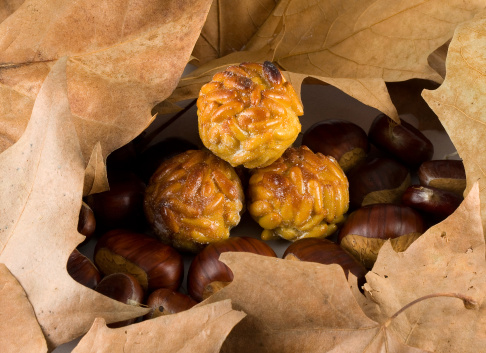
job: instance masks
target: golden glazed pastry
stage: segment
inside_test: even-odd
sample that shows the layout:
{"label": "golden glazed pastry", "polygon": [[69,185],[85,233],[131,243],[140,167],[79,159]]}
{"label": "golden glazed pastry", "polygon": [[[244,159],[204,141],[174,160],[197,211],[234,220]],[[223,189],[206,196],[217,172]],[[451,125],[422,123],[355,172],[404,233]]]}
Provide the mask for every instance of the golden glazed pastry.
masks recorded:
{"label": "golden glazed pastry", "polygon": [[315,154],[305,146],[297,148],[290,148],[276,161],[268,167],[252,170],[252,175],[249,182],[248,197],[248,209],[253,218],[264,228],[261,239],[268,240],[278,236],[288,240],[293,241],[303,238],[321,238],[332,234],[337,228],[337,224],[344,220],[343,214],[348,211],[349,200],[348,181],[340,166],[334,158],[325,156],[320,153]]}
{"label": "golden glazed pastry", "polygon": [[253,63],[243,63],[238,66],[230,66],[225,71],[215,74],[212,81],[202,87],[197,101],[199,134],[205,146],[215,154],[234,166],[242,165],[247,168],[254,168],[267,166],[279,158],[282,154],[295,140],[302,129],[298,117],[303,114],[303,107],[296,93],[290,83],[285,80],[278,68],[266,60],[263,64]]}
{"label": "golden glazed pastry", "polygon": [[240,180],[232,167],[227,163],[208,151],[196,150],[190,150],[174,157],[162,163],[151,178],[145,193],[144,206],[145,213],[150,224],[162,241],[182,250],[196,252],[202,249],[204,245],[228,238],[230,229],[238,224],[244,203],[244,194]]}

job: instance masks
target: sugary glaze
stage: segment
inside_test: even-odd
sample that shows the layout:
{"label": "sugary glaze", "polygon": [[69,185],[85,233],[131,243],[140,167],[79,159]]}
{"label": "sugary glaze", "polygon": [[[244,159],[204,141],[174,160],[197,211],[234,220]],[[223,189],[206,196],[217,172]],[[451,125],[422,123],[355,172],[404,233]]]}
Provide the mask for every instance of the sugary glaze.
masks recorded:
{"label": "sugary glaze", "polygon": [[286,149],[294,142],[301,130],[301,126],[298,117],[303,114],[303,107],[296,93],[290,83],[286,81],[277,67],[268,61],[263,64],[253,63],[243,63],[238,66],[230,66],[225,71],[215,74],[212,80],[201,88],[197,103],[199,134],[205,146],[215,154],[234,166],[242,165],[247,168],[255,168],[268,166],[281,156]]}
{"label": "sugary glaze", "polygon": [[325,156],[319,153],[315,154],[305,146],[297,148],[290,148],[276,161],[268,167],[253,170],[249,183],[248,199],[248,209],[253,218],[263,227],[262,238],[266,240],[278,236],[291,241],[303,238],[321,238],[329,235],[335,231],[339,222],[343,221],[343,215],[348,209],[349,202],[348,181],[344,173],[334,158]]}
{"label": "sugary glaze", "polygon": [[182,250],[196,252],[200,250],[203,245],[229,238],[230,229],[239,223],[244,201],[244,195],[241,182],[233,168],[226,162],[209,152],[200,150],[190,150],[178,155],[163,163],[153,175],[146,190],[144,202],[145,213],[154,230],[162,241]]}

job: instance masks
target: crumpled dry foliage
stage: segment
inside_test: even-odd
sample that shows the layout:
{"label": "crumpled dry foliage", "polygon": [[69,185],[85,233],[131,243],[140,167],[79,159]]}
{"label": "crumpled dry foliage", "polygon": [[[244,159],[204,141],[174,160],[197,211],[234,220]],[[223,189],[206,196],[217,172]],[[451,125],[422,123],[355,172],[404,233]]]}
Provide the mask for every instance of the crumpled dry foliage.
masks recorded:
{"label": "crumpled dry foliage", "polygon": [[486,50],[486,34],[484,30],[486,23],[486,12],[484,11],[472,20],[459,25],[450,44],[446,63],[447,67],[447,74],[444,82],[436,91],[423,91],[423,96],[429,105],[439,117],[450,138],[463,160],[466,171],[467,183],[466,194],[475,183],[479,179],[481,194],[481,211],[483,222],[483,228],[486,227],[486,155],[485,151],[486,131],[486,60],[484,54]]}
{"label": "crumpled dry foliage", "polygon": [[[486,6],[482,0],[457,0],[445,2],[437,0],[423,2],[418,0],[394,2],[384,0],[350,1],[334,0],[308,1],[284,0],[279,2],[271,14],[245,46],[243,51],[233,53],[203,65],[187,77],[183,78],[169,100],[173,102],[197,96],[200,87],[209,80],[215,72],[220,71],[229,65],[245,61],[256,61],[271,60],[277,63],[285,70],[296,74],[292,82],[297,89],[305,77],[310,76],[333,85],[362,102],[376,108],[398,121],[398,116],[386,90],[385,81],[402,81],[414,78],[421,78],[441,82],[443,78],[428,65],[428,56],[450,39],[457,24],[469,19]],[[219,18],[225,18],[224,12]]]}
{"label": "crumpled dry foliage", "polygon": [[22,287],[4,264],[0,264],[0,327],[2,331],[2,335],[0,335],[0,345],[3,353],[17,353],[22,351],[38,353],[47,352],[47,345],[42,332],[37,321],[32,307]]}
{"label": "crumpled dry foliage", "polygon": [[315,263],[292,261],[246,253],[237,253],[225,252],[219,258],[230,267],[235,277],[233,282],[200,304],[205,305],[230,298],[235,309],[244,311],[247,315],[232,331],[223,345],[221,352],[308,352],[404,352],[417,353],[426,351],[404,345],[398,340],[396,334],[388,329],[388,324],[380,324],[367,317],[360,308],[349,287],[342,269],[339,265],[323,265]]}
{"label": "crumpled dry foliage", "polygon": [[[84,159],[105,160],[109,153],[129,142],[151,123],[151,110],[154,105],[167,97],[175,87],[188,61],[211,4],[211,0],[196,0],[165,1],[149,0],[130,2],[124,0],[108,1],[88,0],[75,2],[68,0],[51,1],[37,0],[27,0],[0,24],[0,150],[4,150],[19,138],[26,126],[32,110],[33,103],[43,81],[56,60],[64,56],[69,56],[67,70],[69,100]],[[99,191],[107,187],[104,165],[101,169],[90,167],[85,192]],[[99,155],[92,156],[93,148],[100,143]]]}
{"label": "crumpled dry foliage", "polygon": [[[108,298],[74,281],[67,272],[66,265],[70,253],[84,238],[77,230],[82,194],[85,164],[68,101],[66,83],[66,59],[61,59],[53,67],[37,97],[29,124],[19,141],[0,155],[0,252],[0,262],[5,264],[22,286],[32,306],[50,349],[75,338],[87,331],[96,317],[103,317],[110,323],[144,315],[147,309],[126,305]],[[2,310],[16,312],[15,301]],[[2,327],[8,323],[4,320],[0,320]]]}
{"label": "crumpled dry foliage", "polygon": [[224,56],[233,52],[243,50],[248,41],[252,38],[271,13],[279,0],[254,0],[236,1],[214,0],[209,11],[206,21],[193,50],[194,62],[198,66],[206,63],[214,59]]}
{"label": "crumpled dry foliage", "polygon": [[486,304],[484,300],[486,293],[486,274],[485,245],[479,209],[479,188],[477,182],[463,203],[449,218],[429,229],[404,252],[396,253],[388,243],[380,250],[378,258],[373,268],[366,276],[365,294],[376,307],[367,311],[375,312],[371,316],[379,322],[385,322],[388,317],[413,300],[428,295],[440,293],[458,293],[468,297],[478,303],[478,309],[465,310],[463,302],[455,298],[433,298],[414,305],[392,321],[389,327],[398,334],[402,342],[430,351],[448,353],[457,352],[470,353],[483,351],[486,346]]}
{"label": "crumpled dry foliage", "polygon": [[[439,89],[422,94],[438,116],[464,160],[467,173],[469,196],[456,213],[429,231],[402,255],[384,246],[368,279],[365,298],[352,284],[351,290],[340,267],[280,260],[241,253],[221,255],[235,273],[234,282],[188,313],[111,331],[104,324],[144,314],[145,309],[130,307],[102,296],[73,281],[64,268],[71,250],[84,239],[75,229],[83,191],[100,191],[106,186],[104,163],[108,153],[134,138],[149,123],[151,106],[168,96],[176,84],[206,16],[210,1],[154,1],[128,2],[71,1],[9,0],[0,5],[0,116],[1,150],[19,140],[1,154],[0,180],[0,262],[5,263],[25,291],[50,349],[87,331],[97,316],[94,326],[77,349],[110,349],[121,340],[134,344],[155,326],[182,327],[177,331],[184,334],[188,318],[193,330],[194,315],[225,312],[234,326],[244,315],[231,309],[226,299],[232,299],[234,308],[248,314],[229,334],[222,351],[308,351],[369,352],[480,351],[486,346],[484,303],[484,242],[479,211],[479,192],[483,225],[486,221],[484,174],[485,108],[484,13],[458,27],[449,48],[445,81]],[[202,63],[213,57],[230,54],[207,62],[180,83],[170,100],[163,101],[163,106],[197,94],[199,87],[227,65],[244,61],[275,60],[298,91],[306,76],[326,82],[397,119],[385,82],[420,78],[442,82],[444,47],[434,50],[450,39],[457,24],[470,19],[486,6],[482,0],[422,1],[311,1],[281,0],[276,7],[271,0],[243,2],[234,7],[222,0],[214,2],[209,18],[218,18],[218,24],[206,24],[194,53],[201,53]],[[452,298],[432,298],[416,304],[392,320],[388,319],[407,303],[424,295],[451,291],[467,295],[477,302],[478,309],[466,309],[460,300]],[[231,328],[225,324],[197,331],[191,344],[201,347],[200,338],[210,331],[215,339],[207,351],[216,351]],[[9,348],[16,349],[17,338],[27,331],[23,325],[6,337]],[[0,312],[11,315],[20,309],[14,301],[0,304]],[[233,36],[227,34],[252,22],[252,27]],[[13,328],[7,320],[0,320],[3,333]],[[23,297],[17,287],[7,293],[19,299]],[[180,338],[166,343],[178,346]],[[232,24],[230,16],[240,16]]]}
{"label": "crumpled dry foliage", "polygon": [[161,316],[151,320],[116,329],[111,329],[106,326],[104,319],[96,319],[91,329],[82,339],[72,353],[96,352],[101,353],[123,353],[128,352],[133,353],[162,352],[181,353],[185,352],[190,353],[207,353],[218,352],[226,337],[236,324],[245,317],[244,313],[232,309],[230,300],[227,300],[188,310],[177,314]]}

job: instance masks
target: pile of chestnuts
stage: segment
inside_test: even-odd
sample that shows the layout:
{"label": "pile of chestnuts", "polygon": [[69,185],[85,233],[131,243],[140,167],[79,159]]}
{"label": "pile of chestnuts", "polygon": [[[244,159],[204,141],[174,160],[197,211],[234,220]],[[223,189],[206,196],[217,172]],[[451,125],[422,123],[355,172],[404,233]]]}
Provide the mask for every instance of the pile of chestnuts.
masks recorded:
{"label": "pile of chestnuts", "polygon": [[[349,209],[335,224],[337,230],[326,239],[312,237],[278,241],[287,247],[282,257],[288,260],[309,261],[325,264],[340,264],[346,277],[351,273],[363,284],[366,272],[372,267],[380,247],[389,239],[396,251],[403,251],[429,227],[449,216],[462,201],[466,185],[464,168],[461,160],[431,160],[435,150],[432,144],[421,132],[405,121],[398,124],[381,113],[373,122],[368,132],[350,121],[332,119],[322,121],[312,126],[303,134],[302,143],[310,151],[334,158],[344,173],[349,185]],[[119,150],[108,159],[108,176],[111,190],[85,197],[80,214],[78,231],[88,238],[80,247],[81,251],[74,250],[68,261],[67,270],[76,281],[105,295],[131,305],[143,305],[151,308],[151,312],[138,321],[187,310],[233,281],[232,271],[218,259],[222,252],[233,251],[250,252],[266,256],[277,256],[270,243],[256,238],[259,234],[251,234],[247,237],[232,236],[198,247],[190,253],[161,240],[151,227],[144,213],[144,198],[150,178],[164,161],[187,151],[198,149],[195,145],[182,139],[170,138],[155,145],[141,154],[134,155],[128,146]],[[243,190],[248,187],[247,171],[236,167],[229,179],[240,178]],[[93,261],[81,253],[87,242],[95,243]],[[135,321],[112,323],[111,327],[119,327]],[[206,176],[201,177],[197,180],[214,180]],[[257,224],[248,217],[243,221]],[[247,212],[245,205],[239,213]],[[220,181],[223,192],[226,184]]]}

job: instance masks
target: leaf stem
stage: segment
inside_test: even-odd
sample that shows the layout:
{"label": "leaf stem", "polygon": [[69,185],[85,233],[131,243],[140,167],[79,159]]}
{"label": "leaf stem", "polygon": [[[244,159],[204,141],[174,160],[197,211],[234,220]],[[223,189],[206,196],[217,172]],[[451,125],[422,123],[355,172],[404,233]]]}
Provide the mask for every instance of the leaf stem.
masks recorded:
{"label": "leaf stem", "polygon": [[387,327],[391,322],[394,319],[403,312],[412,306],[420,302],[431,298],[442,297],[448,297],[457,298],[462,300],[466,309],[475,309],[480,305],[472,298],[459,293],[433,293],[435,294],[430,294],[419,298],[414,300],[403,307],[390,317],[385,324]]}

